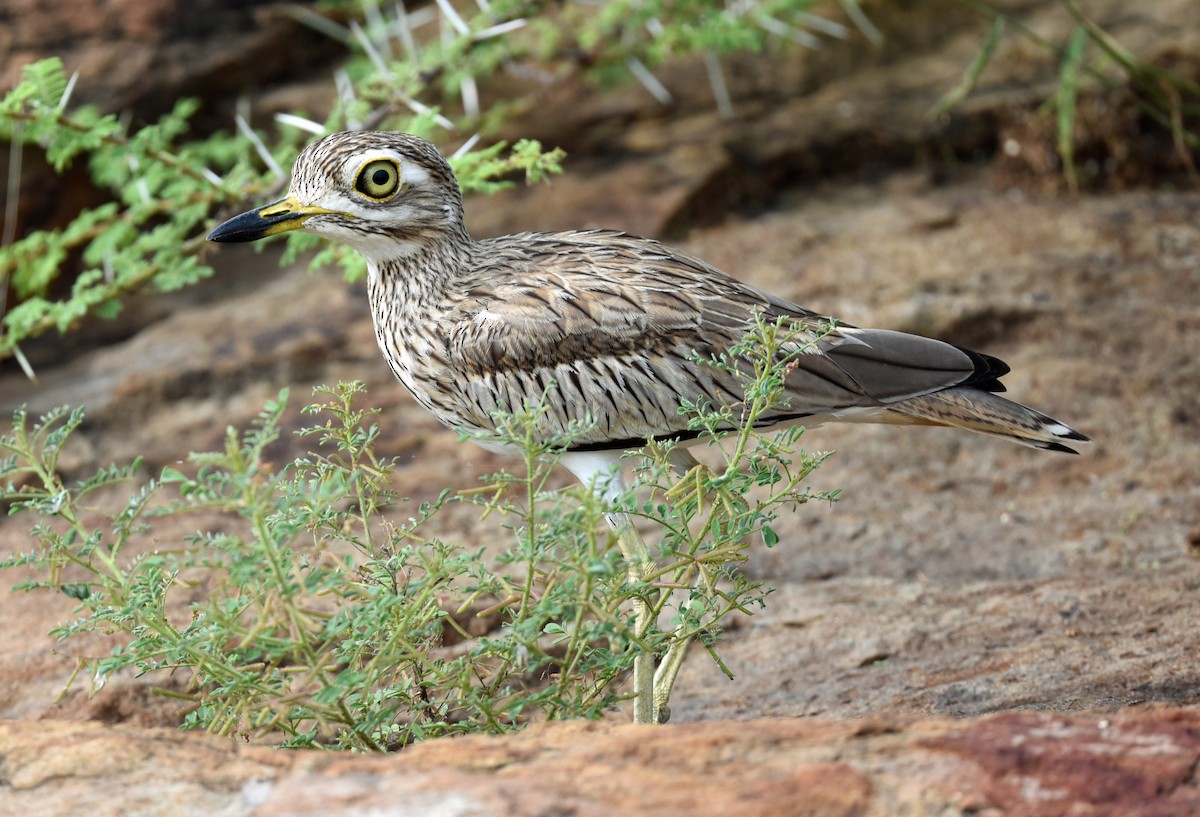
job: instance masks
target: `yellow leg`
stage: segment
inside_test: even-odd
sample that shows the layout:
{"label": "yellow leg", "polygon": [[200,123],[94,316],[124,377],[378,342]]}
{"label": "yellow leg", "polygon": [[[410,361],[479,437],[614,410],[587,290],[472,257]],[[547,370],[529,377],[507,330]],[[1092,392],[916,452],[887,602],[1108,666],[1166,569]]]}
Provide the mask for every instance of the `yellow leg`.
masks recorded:
{"label": "yellow leg", "polygon": [[[655,656],[649,653],[638,654],[633,663],[634,723],[664,723],[669,716],[667,701],[691,639],[675,635],[656,672]],[[620,498],[624,491],[620,470],[620,456],[611,452],[572,452],[563,456],[561,463],[599,495],[611,501]],[[644,584],[652,574],[654,565],[649,549],[628,516],[622,513],[611,513],[608,520],[616,535],[617,544],[626,562],[628,580],[635,585]],[[635,635],[640,638],[646,635],[653,624],[654,593],[649,596],[636,595],[632,600]],[[682,474],[701,464],[685,449],[677,448],[671,455],[670,462],[672,469]]]}
{"label": "yellow leg", "polygon": [[672,641],[654,674],[652,693],[652,711],[656,723],[666,723],[671,715],[668,703],[671,691],[692,639],[692,636],[681,637],[677,635]]}
{"label": "yellow leg", "polygon": [[[611,519],[617,534],[617,542],[627,565],[627,575],[631,583],[640,584],[646,580],[652,564],[647,546],[629,519],[622,515]],[[634,695],[634,723],[656,723],[654,700],[655,672],[653,654],[642,652],[634,658],[633,672]],[[651,605],[645,597],[638,595],[632,599],[635,633],[640,638],[650,630],[652,610]]]}
{"label": "yellow leg", "polygon": [[[656,723],[666,723],[671,715],[668,703],[672,689],[691,642],[693,636],[681,636],[677,630],[654,675],[652,697],[653,697],[652,710]],[[681,478],[681,483],[686,481],[685,476],[696,468],[708,470],[686,448],[678,447],[671,452],[669,461],[672,468]]]}

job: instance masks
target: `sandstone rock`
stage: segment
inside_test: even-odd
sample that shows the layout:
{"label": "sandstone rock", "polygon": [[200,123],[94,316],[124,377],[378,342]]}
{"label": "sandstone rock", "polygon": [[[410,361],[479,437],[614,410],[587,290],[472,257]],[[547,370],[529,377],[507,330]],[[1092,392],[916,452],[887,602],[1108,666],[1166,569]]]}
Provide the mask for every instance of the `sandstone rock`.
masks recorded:
{"label": "sandstone rock", "polygon": [[341,45],[293,20],[282,4],[260,0],[250,3],[221,0],[117,0],[82,0],[68,4],[47,4],[31,0],[0,0],[0,87],[9,88],[17,81],[23,64],[53,56],[62,57],[69,72],[80,72],[75,98],[110,111],[131,110],[148,120],[169,109],[180,96],[200,96],[212,100],[227,97],[246,87],[261,87],[282,79],[294,82],[300,74],[296,66],[315,66],[342,52]]}
{"label": "sandstone rock", "polygon": [[1105,715],[1011,712],[971,722],[881,719],[842,721],[776,719],[653,728],[575,723],[546,724],[509,737],[473,737],[430,741],[388,758],[300,752],[282,753],[202,736],[83,723],[0,723],[0,815],[76,813],[132,815],[220,814],[235,817],[378,814],[516,817],[520,815],[749,815],[753,817],[939,817],[948,814],[1108,817],[1187,817],[1200,809],[1200,794],[1192,771],[1200,760],[1200,719],[1195,712],[1166,709]]}

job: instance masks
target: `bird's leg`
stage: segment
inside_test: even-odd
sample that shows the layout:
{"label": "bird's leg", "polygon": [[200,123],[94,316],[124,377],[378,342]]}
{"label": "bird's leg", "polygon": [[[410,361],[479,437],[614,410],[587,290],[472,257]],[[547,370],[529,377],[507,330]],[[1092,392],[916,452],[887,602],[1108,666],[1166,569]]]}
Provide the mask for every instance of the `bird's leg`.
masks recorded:
{"label": "bird's leg", "polygon": [[[634,723],[665,723],[669,716],[668,699],[692,639],[692,635],[684,635],[682,623],[668,641],[668,646],[656,669],[654,655],[644,651],[635,657],[633,667]],[[610,503],[622,497],[626,491],[619,469],[619,460],[601,454],[569,453],[560,461],[594,491]],[[634,585],[644,585],[652,575],[655,564],[648,547],[628,515],[620,512],[607,514],[607,519],[615,534],[617,544],[626,563],[628,581]],[[654,623],[656,602],[655,593],[635,595],[631,600],[634,617],[634,633],[639,639],[646,635]],[[685,447],[675,447],[668,456],[668,463],[673,471],[682,477],[696,469],[706,469]]]}
{"label": "bird's leg", "polygon": [[[559,461],[607,503],[613,503],[623,497],[626,491],[620,470],[620,454],[611,452],[567,452]],[[607,520],[615,534],[617,545],[626,563],[628,581],[635,586],[644,585],[652,572],[654,565],[649,549],[628,515],[621,512],[607,513]],[[641,650],[633,662],[634,700],[634,723],[655,723],[654,694],[654,655]],[[653,599],[638,592],[631,600],[634,616],[634,635],[640,640],[648,633],[653,622]]]}
{"label": "bird's leg", "polygon": [[[646,544],[628,516],[622,513],[608,515],[608,519],[616,534],[617,544],[626,562],[628,579],[631,584],[639,585],[645,582],[652,568],[652,561]],[[654,655],[642,649],[634,659],[633,670],[634,694],[634,723],[657,723],[654,693],[655,678]],[[640,594],[634,596],[631,601],[634,613],[635,636],[640,639],[648,632],[652,623],[652,604],[648,598]]]}
{"label": "bird's leg", "polygon": [[[666,723],[670,715],[668,704],[670,694],[692,638],[681,634],[683,624],[672,636],[668,647],[654,674],[652,688],[652,709],[655,723]],[[694,469],[705,467],[685,448],[677,445],[668,455],[668,463],[680,478],[688,474]]]}
{"label": "bird's leg", "polygon": [[668,701],[677,676],[692,640],[693,636],[681,636],[677,634],[672,637],[668,648],[654,673],[652,694],[653,710],[656,723],[666,723],[670,716]]}

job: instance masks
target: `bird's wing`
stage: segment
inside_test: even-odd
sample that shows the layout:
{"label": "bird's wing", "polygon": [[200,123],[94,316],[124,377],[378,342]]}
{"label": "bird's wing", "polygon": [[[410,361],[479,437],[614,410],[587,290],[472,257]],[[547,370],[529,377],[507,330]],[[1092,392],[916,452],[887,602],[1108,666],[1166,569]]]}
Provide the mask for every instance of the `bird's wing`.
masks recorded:
{"label": "bird's wing", "polygon": [[741,380],[736,373],[700,362],[723,354],[747,333],[759,313],[767,321],[788,317],[794,336],[790,351],[795,361],[787,380],[788,401],[767,418],[774,421],[835,413],[853,407],[874,407],[1002,373],[997,362],[937,341],[901,333],[836,325],[808,310],[745,285],[697,259],[670,250],[657,242],[609,232],[528,234],[483,242],[478,262],[444,315],[447,356],[461,395],[484,428],[486,416],[497,409],[512,411],[547,394],[546,432],[561,428],[586,410],[595,425],[577,441],[576,447],[615,447],[684,432],[687,421],[677,410],[684,399],[726,404],[742,401]]}

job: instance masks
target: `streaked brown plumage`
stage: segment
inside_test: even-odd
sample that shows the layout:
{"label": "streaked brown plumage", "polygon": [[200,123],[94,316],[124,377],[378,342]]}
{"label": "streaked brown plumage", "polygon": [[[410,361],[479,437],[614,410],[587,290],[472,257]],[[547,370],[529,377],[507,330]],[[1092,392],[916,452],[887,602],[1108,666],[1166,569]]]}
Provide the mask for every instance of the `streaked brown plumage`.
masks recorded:
{"label": "streaked brown plumage", "polygon": [[[685,434],[685,421],[677,410],[683,398],[728,402],[743,399],[734,376],[694,361],[722,351],[741,338],[757,312],[770,319],[786,315],[816,334],[828,319],[736,280],[701,261],[649,239],[604,230],[519,234],[474,241],[465,229],[461,192],[447,163],[428,141],[399,133],[355,132],[330,135],[308,147],[296,162],[289,198],[232,219],[211,234],[215,241],[246,241],[300,227],[358,248],[369,263],[369,292],[378,340],[388,365],[419,402],[447,426],[468,431],[492,429],[494,410],[516,408],[548,391],[549,410],[542,420],[545,435],[559,434],[568,422],[590,414],[595,426],[577,442],[577,450],[619,453],[652,438]],[[829,421],[904,423],[954,426],[1060,452],[1087,438],[1060,422],[995,394],[1008,367],[994,358],[916,335],[839,325],[801,356],[788,382],[789,403],[769,419],[811,425]]]}
{"label": "streaked brown plumage", "polygon": [[[475,242],[466,231],[461,194],[449,166],[429,142],[402,133],[337,133],[312,144],[297,159],[288,198],[229,220],[209,236],[216,241],[246,241],[300,228],[349,244],[367,258],[369,293],[377,338],[389,366],[414,397],[445,425],[465,431],[494,430],[493,411],[517,409],[544,396],[549,410],[540,418],[545,439],[557,437],[572,420],[592,419],[593,425],[560,460],[587,485],[609,496],[621,493],[620,454],[652,437],[688,436],[678,409],[684,398],[736,403],[744,398],[735,375],[695,361],[723,352],[742,338],[756,316],[790,319],[801,332],[787,385],[788,401],[767,422],[815,424],[828,421],[907,423],[954,426],[1060,452],[1087,438],[1050,417],[996,395],[1007,366],[994,358],[910,334],[840,325],[826,335],[829,321],[804,308],[737,281],[700,260],[648,239],[607,231],[517,234]],[[670,715],[666,703],[690,637],[675,634],[656,669],[651,655],[642,652],[633,659],[634,721],[661,722]],[[633,584],[640,587],[648,578],[651,555],[627,516],[610,515]],[[652,608],[646,597],[632,597],[635,632],[646,633],[653,620]],[[671,463],[686,468],[696,461],[678,448]]]}

